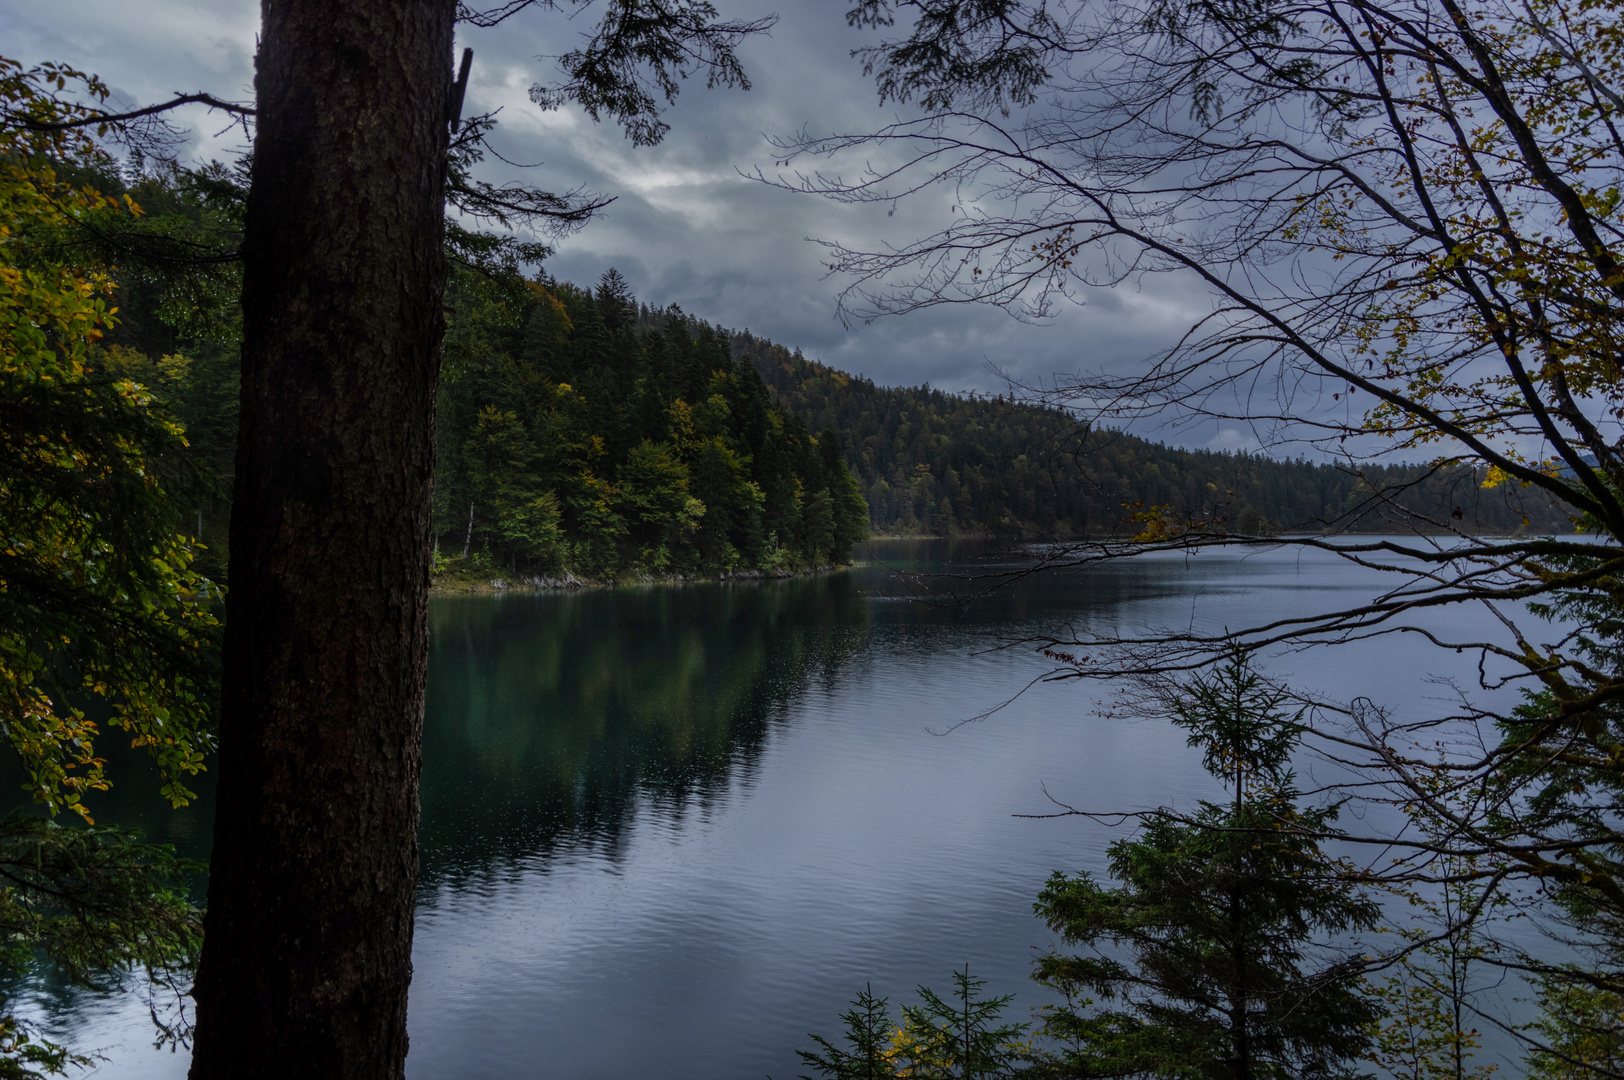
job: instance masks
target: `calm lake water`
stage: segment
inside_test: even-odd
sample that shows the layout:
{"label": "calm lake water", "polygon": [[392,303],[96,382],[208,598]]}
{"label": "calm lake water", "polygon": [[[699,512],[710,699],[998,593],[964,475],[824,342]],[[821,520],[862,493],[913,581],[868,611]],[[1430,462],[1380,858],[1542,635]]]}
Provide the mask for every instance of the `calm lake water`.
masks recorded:
{"label": "calm lake water", "polygon": [[[898,1006],[922,983],[945,990],[965,963],[1023,1015],[1046,1000],[1028,977],[1035,952],[1055,944],[1030,905],[1052,870],[1100,869],[1106,846],[1124,833],[1079,819],[1033,820],[1061,801],[1096,810],[1189,804],[1218,791],[1180,735],[1161,722],[1104,718],[1094,686],[1031,683],[1047,666],[1006,641],[1060,628],[1242,625],[1371,596],[1383,582],[1329,557],[1280,552],[1149,559],[1081,574],[1036,578],[962,608],[930,608],[900,597],[896,569],[986,568],[986,545],[891,541],[869,545],[861,566],[818,579],[439,599],[432,605],[419,902],[410,1019],[409,1077],[755,1079],[796,1077],[809,1030],[835,1037],[846,1002],[866,984]],[[1333,696],[1369,695],[1406,717],[1434,708],[1454,657],[1395,639],[1272,658],[1268,669]],[[37,980],[29,1010],[78,1049],[98,1048],[109,1060],[97,1076],[184,1077],[186,1055],[153,1050],[144,1001],[90,997]],[[191,853],[207,854],[208,804],[164,814],[132,780],[103,802],[102,820],[135,822]],[[954,725],[1014,696],[1007,708],[976,724]]]}

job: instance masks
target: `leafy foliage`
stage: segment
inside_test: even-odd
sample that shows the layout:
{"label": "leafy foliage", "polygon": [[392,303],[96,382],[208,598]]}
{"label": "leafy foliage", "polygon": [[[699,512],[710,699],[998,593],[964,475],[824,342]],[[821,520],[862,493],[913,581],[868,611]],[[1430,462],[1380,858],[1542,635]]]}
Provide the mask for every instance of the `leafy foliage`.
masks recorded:
{"label": "leafy foliage", "polygon": [[[568,80],[559,84],[534,84],[529,92],[532,100],[547,110],[578,102],[595,122],[607,115],[621,125],[627,137],[640,146],[660,142],[670,127],[660,118],[664,107],[674,102],[684,79],[703,71],[707,87],[725,86],[749,89],[750,82],[734,51],[744,38],[768,31],[777,19],[719,20],[716,7],[707,0],[611,0],[603,5],[603,19],[582,45],[557,58]],[[485,10],[465,2],[459,3],[459,19],[482,26],[493,26],[527,8],[578,10],[587,6],[587,0],[508,0]]]}
{"label": "leafy foliage", "polygon": [[1611,987],[1595,985],[1581,966],[1573,965],[1563,970],[1543,973],[1538,983],[1538,998],[1542,1013],[1531,1029],[1537,1042],[1528,1059],[1528,1076],[1536,1080],[1586,1080],[1599,1076],[1615,1076],[1624,1071],[1624,997]]}
{"label": "leafy foliage", "polygon": [[[215,619],[207,609],[215,590],[193,567],[194,541],[180,534],[169,482],[185,482],[183,431],[150,390],[96,343],[114,323],[114,281],[97,245],[65,246],[63,237],[101,236],[139,218],[143,209],[126,193],[113,196],[71,178],[108,174],[109,166],[86,136],[49,125],[87,112],[56,97],[72,81],[100,99],[107,91],[95,78],[52,65],[29,69],[0,57],[0,415],[0,730],[20,759],[30,795],[52,815],[67,807],[85,820],[76,828],[18,813],[0,822],[0,965],[14,978],[41,955],[77,984],[112,990],[131,969],[145,968],[149,985],[175,988],[195,959],[200,939],[199,915],[187,898],[188,876],[201,868],[126,831],[93,827],[85,796],[110,785],[95,746],[102,722],[121,729],[157,766],[165,799],[176,807],[193,797],[184,781],[200,770],[213,741]],[[39,1037],[10,1013],[0,1018],[0,1076],[27,1077],[58,1073],[90,1061]],[[185,1014],[160,1026],[162,1037],[185,1038]],[[164,357],[169,375],[184,367],[184,358]]]}
{"label": "leafy foliage", "polygon": [[1375,1031],[1370,1059],[1400,1080],[1483,1080],[1498,1070],[1496,1064],[1472,1062],[1481,1045],[1481,1032],[1463,1019],[1463,1001],[1453,993],[1456,988],[1447,981],[1450,972],[1435,963],[1439,950],[1430,950],[1419,963],[1408,958],[1398,973],[1371,993],[1387,1013]]}
{"label": "leafy foliage", "polygon": [[[186,1044],[192,1030],[184,999],[202,941],[202,914],[189,898],[192,880],[206,868],[201,863],[177,858],[171,846],[144,843],[135,830],[83,825],[63,826],[22,812],[0,819],[0,971],[11,983],[36,970],[42,959],[72,984],[105,993],[144,989],[159,1043]],[[9,1013],[0,1017],[0,1077],[21,1079],[65,1074],[70,1066],[91,1067],[96,1060],[42,1038],[32,1024]]]}
{"label": "leafy foliage", "polygon": [[[927,110],[947,109],[966,102],[1008,113],[1009,108],[1033,104],[1038,89],[1051,78],[1047,51],[1064,36],[1056,17],[1064,13],[1042,6],[1032,9],[1003,0],[973,0],[946,4],[884,0],[859,0],[846,14],[853,26],[891,27],[900,9],[914,23],[906,40],[857,50],[864,61],[865,74],[876,75],[881,100],[917,101]],[[1000,40],[1000,48],[980,47],[988,36]]]}
{"label": "leafy foliage", "polygon": [[[1473,881],[1472,864],[1444,855],[1436,866],[1438,881],[1425,890],[1402,890],[1410,906],[1424,915],[1420,923],[1399,929],[1407,945],[1383,982],[1372,987],[1371,996],[1383,1006],[1385,1014],[1374,1030],[1372,1061],[1400,1080],[1485,1080],[1498,1070],[1495,1064],[1474,1061],[1482,1045],[1482,1032],[1474,1025],[1475,995],[1486,986],[1480,975],[1491,950],[1479,930],[1483,906],[1497,906],[1498,900]],[[1491,968],[1490,985],[1499,981],[1497,971]]]}
{"label": "leafy foliage", "polygon": [[0,964],[11,977],[25,972],[40,953],[74,983],[105,990],[119,987],[122,973],[140,967],[152,975],[187,971],[193,963],[201,938],[200,912],[189,902],[190,877],[205,870],[201,863],[177,858],[170,846],[145,844],[133,830],[96,826],[65,826],[19,812],[0,820],[0,878],[7,886],[0,894],[0,931],[5,934]]}
{"label": "leafy foliage", "polygon": [[41,1077],[66,1074],[68,1066],[87,1067],[94,1065],[95,1059],[86,1055],[75,1054],[63,1047],[38,1037],[31,1026],[13,1016],[0,1017],[0,1076],[8,1080],[36,1080]]}
{"label": "leafy foliage", "polygon": [[[94,370],[89,350],[112,320],[110,278],[101,266],[41,263],[28,248],[38,228],[59,228],[83,213],[138,213],[133,201],[70,186],[36,155],[93,149],[7,127],[0,133],[0,438],[0,516],[5,533],[0,555],[0,699],[7,739],[21,757],[33,797],[54,812],[66,806],[88,817],[82,797],[108,784],[93,745],[99,728],[82,707],[86,697],[105,701],[110,719],[153,757],[164,779],[164,795],[177,806],[192,797],[183,780],[198,770],[211,743],[214,619],[207,609],[212,587],[192,569],[193,545],[179,534],[158,465],[185,447],[180,427],[159,410],[150,391],[127,379]],[[63,81],[72,74],[0,61],[4,94],[14,112],[56,108],[38,89],[48,79]]]}

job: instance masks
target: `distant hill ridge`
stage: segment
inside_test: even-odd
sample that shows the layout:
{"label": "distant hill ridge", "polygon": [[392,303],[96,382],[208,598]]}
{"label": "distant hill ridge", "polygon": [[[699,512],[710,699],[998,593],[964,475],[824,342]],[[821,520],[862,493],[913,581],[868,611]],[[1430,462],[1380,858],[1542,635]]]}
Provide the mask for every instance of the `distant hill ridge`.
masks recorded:
{"label": "distant hill ridge", "polygon": [[1127,521],[1136,509],[1167,505],[1176,518],[1214,522],[1245,533],[1346,530],[1377,533],[1408,526],[1400,512],[1374,495],[1389,492],[1397,505],[1474,533],[1572,532],[1573,522],[1540,493],[1511,485],[1485,490],[1478,475],[1464,467],[1435,471],[1415,465],[1364,466],[1357,473],[1343,466],[1246,454],[1174,448],[1114,430],[1084,431],[1062,410],[1005,397],[967,396],[921,387],[885,387],[805,358],[800,352],[744,332],[730,335],[735,358],[749,357],[781,404],[813,431],[833,430],[839,437],[846,462],[868,501],[873,531],[882,535],[1012,534],[1037,536],[1130,534],[1139,528]]}
{"label": "distant hill ridge", "polygon": [[[1400,517],[1372,497],[1375,490],[1400,491],[1399,503],[1458,528],[1482,533],[1571,532],[1572,522],[1537,493],[1510,484],[1486,491],[1472,470],[1389,466],[1353,471],[1323,464],[1171,447],[1115,431],[1084,432],[1064,411],[1004,397],[966,396],[922,387],[884,387],[804,358],[800,352],[744,332],[729,331],[674,308],[650,309],[612,269],[592,288],[461,267],[453,276],[439,407],[435,531],[440,555],[518,574],[568,570],[604,578],[628,572],[792,571],[844,559],[867,522],[876,535],[1125,535],[1137,531],[1134,510],[1168,505],[1171,515],[1249,533],[1337,529],[1372,532],[1401,528]],[[120,321],[98,351],[98,365],[152,388],[184,425],[196,476],[176,499],[176,513],[206,543],[199,565],[223,575],[237,421],[238,343],[235,311],[204,337],[184,337],[158,317],[158,294],[138,277],[120,291]]]}
{"label": "distant hill ridge", "polygon": [[[1372,495],[1397,491],[1396,502],[1449,527],[1485,533],[1571,531],[1572,522],[1539,493],[1509,484],[1486,490],[1473,470],[1376,465],[1357,472],[1325,464],[1169,447],[1118,431],[1082,432],[1066,413],[1019,400],[963,396],[922,387],[885,387],[811,361],[776,343],[637,301],[624,278],[610,269],[593,289],[536,277],[475,246],[453,258],[438,427],[435,529],[442,551],[486,556],[493,566],[566,564],[606,575],[632,566],[672,573],[721,567],[794,568],[843,558],[866,516],[879,534],[999,533],[1008,535],[1123,534],[1136,507],[1169,506],[1172,514],[1244,531],[1395,528],[1401,518]],[[120,275],[117,321],[97,349],[96,365],[149,387],[185,427],[189,465],[168,480],[177,515],[204,543],[198,563],[208,574],[224,574],[237,427],[240,316],[224,278],[206,320],[191,310],[199,296],[169,296],[168,278],[137,266]],[[241,193],[227,171],[86,176],[102,191],[134,193],[147,214],[227,250],[234,247]]]}

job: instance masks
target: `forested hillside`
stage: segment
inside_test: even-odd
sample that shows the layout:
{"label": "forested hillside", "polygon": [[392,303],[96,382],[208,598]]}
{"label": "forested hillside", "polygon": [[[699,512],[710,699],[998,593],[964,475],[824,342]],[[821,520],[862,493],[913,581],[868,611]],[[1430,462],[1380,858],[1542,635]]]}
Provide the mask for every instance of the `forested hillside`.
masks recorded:
{"label": "forested hillside", "polygon": [[1065,412],[1003,397],[968,397],[923,387],[882,387],[805,359],[800,353],[747,334],[733,335],[734,354],[749,358],[782,403],[812,428],[839,432],[849,465],[866,497],[877,534],[1020,533],[1032,535],[1099,534],[1138,530],[1128,519],[1142,510],[1165,505],[1173,518],[1214,522],[1245,533],[1343,528],[1376,532],[1414,525],[1375,494],[1384,491],[1399,506],[1473,532],[1572,531],[1573,523],[1549,502],[1515,486],[1484,489],[1481,478],[1463,467],[1436,471],[1416,466],[1364,466],[1357,472],[1333,465],[1168,447],[1117,431],[1085,431]]}
{"label": "forested hillside", "polygon": [[[618,272],[606,272],[595,290],[520,275],[518,262],[536,253],[508,238],[481,236],[450,227],[449,318],[437,414],[435,534],[438,569],[594,578],[728,572],[785,573],[848,560],[854,543],[867,535],[867,510],[831,433],[815,436],[777,403],[751,364],[734,362],[724,335],[674,308],[656,313],[638,305]],[[129,378],[149,389],[186,434],[185,461],[161,461],[181,530],[201,540],[198,565],[223,580],[237,430],[241,323],[234,263],[209,276],[173,270],[186,259],[141,257],[119,276],[116,319],[89,359],[101,377]],[[74,179],[141,206],[143,255],[230,248],[240,241],[245,175],[224,166],[120,170],[105,161],[63,166]]]}
{"label": "forested hillside", "polygon": [[724,335],[675,309],[655,313],[639,307],[620,275],[611,269],[592,291],[552,280],[496,283],[465,273],[456,282],[439,407],[435,529],[441,556],[488,558],[498,568],[552,572],[567,569],[601,579],[629,569],[654,574],[757,570],[779,572],[849,559],[853,544],[867,535],[867,510],[832,432],[814,438],[796,416],[777,405],[752,364],[734,362]]}
{"label": "forested hillside", "polygon": [[[438,569],[607,579],[625,573],[659,575],[729,572],[785,573],[849,559],[853,544],[867,534],[867,510],[831,433],[815,436],[776,402],[752,365],[736,363],[719,331],[674,309],[656,312],[638,305],[617,272],[606,273],[596,290],[522,278],[504,243],[453,231],[454,266],[438,417],[435,531]],[[185,461],[157,462],[168,474],[179,530],[200,539],[199,566],[223,581],[237,427],[241,317],[234,298],[235,274],[178,289],[158,262],[134,264],[119,283],[117,320],[90,358],[95,370],[147,386],[186,433]],[[242,175],[217,166],[200,170],[165,169],[126,174],[102,167],[84,176],[104,191],[137,199],[150,232],[187,244],[229,247],[241,228]]]}
{"label": "forested hillside", "polygon": [[[1095,535],[1137,531],[1134,514],[1165,505],[1169,516],[1247,532],[1343,528],[1376,532],[1402,525],[1374,492],[1396,493],[1397,504],[1469,532],[1570,532],[1568,517],[1514,484],[1488,490],[1469,470],[1392,466],[1361,469],[1174,448],[1118,432],[1084,431],[1064,412],[1004,397],[967,397],[924,387],[882,387],[806,359],[780,344],[716,327],[676,309],[641,306],[614,270],[591,289],[546,278],[527,282],[512,266],[488,261],[455,273],[440,403],[435,531],[441,564],[469,569],[604,577],[628,571],[656,574],[757,570],[779,572],[845,559],[865,531],[887,534]],[[221,576],[236,429],[238,315],[230,296],[191,296],[188,308],[209,318],[178,319],[160,303],[173,284],[133,271],[120,283],[118,320],[94,358],[108,373],[136,379],[164,399],[185,429],[196,477],[169,484],[191,529],[207,544],[198,565]],[[95,177],[105,190],[132,193],[152,221],[184,242],[235,230],[242,191],[228,169]]]}

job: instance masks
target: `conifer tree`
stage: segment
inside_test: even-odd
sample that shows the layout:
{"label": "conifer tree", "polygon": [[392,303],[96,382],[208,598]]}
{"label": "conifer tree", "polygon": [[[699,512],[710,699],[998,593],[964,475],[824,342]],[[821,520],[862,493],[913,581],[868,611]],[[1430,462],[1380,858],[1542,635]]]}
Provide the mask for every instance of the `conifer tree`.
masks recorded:
{"label": "conifer tree", "polygon": [[980,992],[986,981],[971,977],[968,966],[953,973],[955,987],[950,1000],[944,1000],[928,987],[918,987],[923,1002],[916,1006],[903,1006],[904,1022],[893,1043],[893,1055],[900,1065],[899,1075],[931,1080],[993,1080],[1021,1075],[1029,1057],[1029,1044],[1023,1039],[1030,1025],[1001,1023],[1003,1013],[1014,995],[983,997]]}
{"label": "conifer tree", "polygon": [[631,329],[636,319],[636,303],[629,284],[620,272],[612,267],[601,275],[596,292],[596,300],[606,327],[612,334]]}
{"label": "conifer tree", "polygon": [[1032,1058],[1030,1045],[1025,1038],[1029,1024],[1001,1022],[1013,995],[982,997],[985,980],[971,977],[968,965],[953,973],[955,988],[947,1000],[925,986],[918,987],[921,1004],[902,1007],[902,1024],[893,1027],[886,999],[873,997],[871,986],[860,992],[842,1018],[846,1024],[846,1050],[817,1035],[811,1036],[822,1051],[798,1051],[803,1062],[828,1080],[873,1080],[903,1076],[916,1080],[997,1080],[1025,1075]]}
{"label": "conifer tree", "polygon": [[[815,1070],[827,1080],[880,1080],[896,1076],[891,1051],[893,1029],[887,999],[874,997],[870,984],[852,1001],[852,1007],[842,1017],[846,1025],[845,1042],[850,1049],[843,1048],[818,1035],[810,1035],[820,1051],[797,1051],[804,1065]],[[802,1080],[813,1080],[803,1074]]]}
{"label": "conifer tree", "polygon": [[1192,679],[1173,699],[1173,719],[1204,752],[1204,766],[1232,790],[1227,804],[1203,802],[1193,816],[1162,809],[1146,816],[1141,834],[1110,847],[1109,869],[1118,886],[1103,887],[1086,874],[1052,876],[1034,909],[1067,943],[1088,949],[1081,955],[1050,954],[1041,959],[1036,978],[1066,995],[1067,1004],[1047,1011],[1045,1030],[1066,1047],[1050,1057],[1060,1076],[1178,1078],[1182,1080],[1327,1080],[1358,1075],[1350,1063],[1365,1052],[1378,1009],[1361,991],[1363,961],[1357,952],[1328,943],[1376,926],[1377,906],[1344,878],[1316,839],[1335,816],[1335,808],[1303,808],[1289,763],[1301,730],[1282,710],[1285,699],[1254,671],[1239,651],[1215,671]]}
{"label": "conifer tree", "polygon": [[838,554],[850,551],[855,544],[868,538],[869,513],[867,503],[855,479],[845,465],[841,442],[834,429],[826,428],[818,441],[823,474],[830,493],[833,515],[832,549]]}

